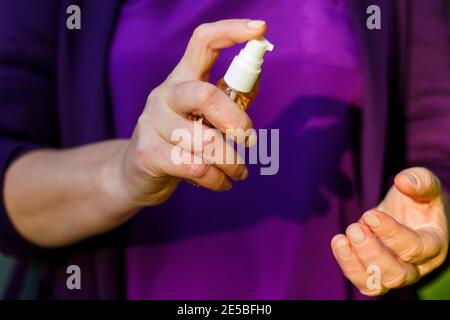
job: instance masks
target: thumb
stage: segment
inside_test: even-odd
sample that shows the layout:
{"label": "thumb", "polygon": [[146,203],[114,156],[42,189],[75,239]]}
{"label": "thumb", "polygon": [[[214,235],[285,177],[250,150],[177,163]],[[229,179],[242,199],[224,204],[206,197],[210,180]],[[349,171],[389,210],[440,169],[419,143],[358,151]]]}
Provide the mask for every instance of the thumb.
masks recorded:
{"label": "thumb", "polygon": [[239,43],[262,37],[266,31],[267,27],[266,23],[261,20],[237,19],[231,19],[227,20],[223,20],[211,23],[206,23],[201,25],[195,29],[189,42],[186,50],[181,60],[174,70],[169,76],[167,80],[172,83],[181,81],[196,80],[207,80],[208,74],[210,69],[219,55],[220,49],[227,48]]}
{"label": "thumb", "polygon": [[400,192],[408,196],[414,200],[421,202],[427,202],[433,200],[440,195],[441,189],[440,183],[437,177],[429,170],[425,168],[419,167],[414,167],[402,171],[396,176],[394,181],[395,185]]}

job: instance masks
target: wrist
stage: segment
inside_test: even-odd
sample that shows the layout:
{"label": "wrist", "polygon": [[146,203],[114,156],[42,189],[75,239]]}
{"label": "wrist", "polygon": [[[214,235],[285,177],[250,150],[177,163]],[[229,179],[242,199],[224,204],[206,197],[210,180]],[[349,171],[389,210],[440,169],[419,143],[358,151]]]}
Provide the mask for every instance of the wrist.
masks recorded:
{"label": "wrist", "polygon": [[126,220],[130,218],[139,210],[144,207],[132,198],[125,184],[124,173],[124,162],[129,142],[128,140],[118,140],[113,153],[101,164],[99,170],[97,171],[99,175],[99,186],[101,198],[101,202],[105,211],[109,213],[113,217],[122,220]]}

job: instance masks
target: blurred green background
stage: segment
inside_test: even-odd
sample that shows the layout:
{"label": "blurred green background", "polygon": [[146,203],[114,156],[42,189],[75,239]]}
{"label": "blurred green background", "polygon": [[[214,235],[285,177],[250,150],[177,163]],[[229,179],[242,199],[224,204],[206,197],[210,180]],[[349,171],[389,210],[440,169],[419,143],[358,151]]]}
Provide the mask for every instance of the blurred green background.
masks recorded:
{"label": "blurred green background", "polygon": [[421,299],[430,300],[430,299],[437,300],[450,300],[450,266],[435,280],[427,285],[422,287],[419,291],[419,295]]}

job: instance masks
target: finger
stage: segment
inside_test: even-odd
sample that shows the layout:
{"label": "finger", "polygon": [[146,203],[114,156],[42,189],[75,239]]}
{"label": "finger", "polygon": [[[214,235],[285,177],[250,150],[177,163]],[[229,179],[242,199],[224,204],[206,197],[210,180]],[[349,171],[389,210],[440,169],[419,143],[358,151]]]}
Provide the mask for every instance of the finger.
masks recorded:
{"label": "finger", "polygon": [[204,115],[211,124],[216,128],[223,132],[234,129],[241,129],[244,133],[252,128],[252,122],[246,112],[237,107],[235,103],[230,99],[221,91],[213,85],[209,83],[200,81],[187,81],[174,86],[165,88],[164,96],[167,104],[174,110],[185,115],[189,114]]}
{"label": "finger", "polygon": [[[232,186],[231,183],[222,171],[215,167],[210,165],[207,165],[200,156],[190,153],[177,146],[166,143],[161,143],[155,153],[155,160],[162,173],[172,176],[192,181],[199,185],[214,191],[223,191],[230,190]],[[173,161],[176,156],[180,157],[181,161]]]}
{"label": "finger", "polygon": [[337,234],[339,235],[334,236],[331,242],[332,252],[342,271],[349,281],[351,281],[363,294],[373,296],[379,295],[385,292],[384,288],[374,289],[370,289],[367,284],[368,278],[367,270],[366,269],[352,249],[350,242],[346,236],[342,234]]}
{"label": "finger", "polygon": [[229,47],[235,44],[262,37],[268,27],[264,21],[243,19],[231,19],[229,20],[223,20],[211,23],[205,23],[196,28],[189,42],[186,50],[181,60],[168,79],[169,82],[176,82],[186,80],[198,80],[196,79],[206,80],[207,75],[211,67],[219,55],[220,49]]}
{"label": "finger", "polygon": [[431,232],[426,229],[415,231],[398,222],[391,216],[378,210],[370,210],[363,215],[363,221],[385,246],[391,250],[403,261],[408,263],[419,264],[434,257],[439,253],[440,247],[440,240]]}
{"label": "finger", "polygon": [[212,128],[209,128],[198,121],[193,121],[188,119],[177,113],[168,107],[164,107],[157,116],[157,119],[151,119],[159,124],[156,128],[157,133],[169,143],[177,145],[185,150],[201,156],[205,147],[213,142],[214,137],[210,134],[205,134]]}
{"label": "finger", "polygon": [[206,136],[212,136],[212,142],[204,148],[202,156],[206,163],[213,165],[221,170],[230,177],[235,180],[242,180],[246,179],[248,175],[248,171],[244,163],[244,161],[235,149],[233,144],[228,143],[224,138],[224,135],[218,130],[209,128],[206,132]]}
{"label": "finger", "polygon": [[354,223],[347,228],[346,233],[351,242],[352,247],[359,259],[366,268],[376,268],[379,270],[379,274],[382,286],[389,289],[400,287],[413,282],[417,277],[417,269],[410,265],[403,263],[394,257],[381,243],[368,227],[360,224],[361,223]]}
{"label": "finger", "polygon": [[419,167],[415,167],[404,170],[397,175],[394,182],[399,191],[408,196],[414,200],[421,202],[428,202],[433,200],[439,196],[441,192],[440,182],[436,176],[429,170],[425,168]]}
{"label": "finger", "polygon": [[225,141],[223,136],[219,130],[210,128],[198,122],[189,120],[176,113],[168,107],[161,111],[157,120],[164,124],[157,129],[158,134],[166,141],[203,158],[207,163],[215,166],[222,171],[228,176],[235,180],[242,180],[246,179],[248,175],[248,171],[244,164],[244,162],[231,145]]}

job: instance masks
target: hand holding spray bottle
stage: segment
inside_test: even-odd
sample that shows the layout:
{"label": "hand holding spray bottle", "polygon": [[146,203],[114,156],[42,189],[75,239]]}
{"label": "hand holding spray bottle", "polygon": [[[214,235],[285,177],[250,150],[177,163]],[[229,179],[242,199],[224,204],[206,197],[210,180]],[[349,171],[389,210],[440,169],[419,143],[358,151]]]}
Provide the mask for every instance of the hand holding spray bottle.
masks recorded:
{"label": "hand holding spray bottle", "polygon": [[217,86],[220,89],[236,103],[241,109],[246,110],[257,95],[263,57],[266,51],[272,51],[274,47],[269,41],[263,38],[264,39],[252,40],[248,41],[244,49],[241,50],[239,54],[235,56],[224,77],[218,81]]}
{"label": "hand holding spray bottle", "polygon": [[[235,56],[224,77],[217,82],[216,86],[235,102],[238,106],[245,111],[258,94],[260,74],[263,61],[263,57],[266,51],[273,51],[274,45],[264,38],[247,41],[245,47],[241,50],[239,54]],[[212,126],[207,120],[202,117],[200,118],[207,126]]]}

